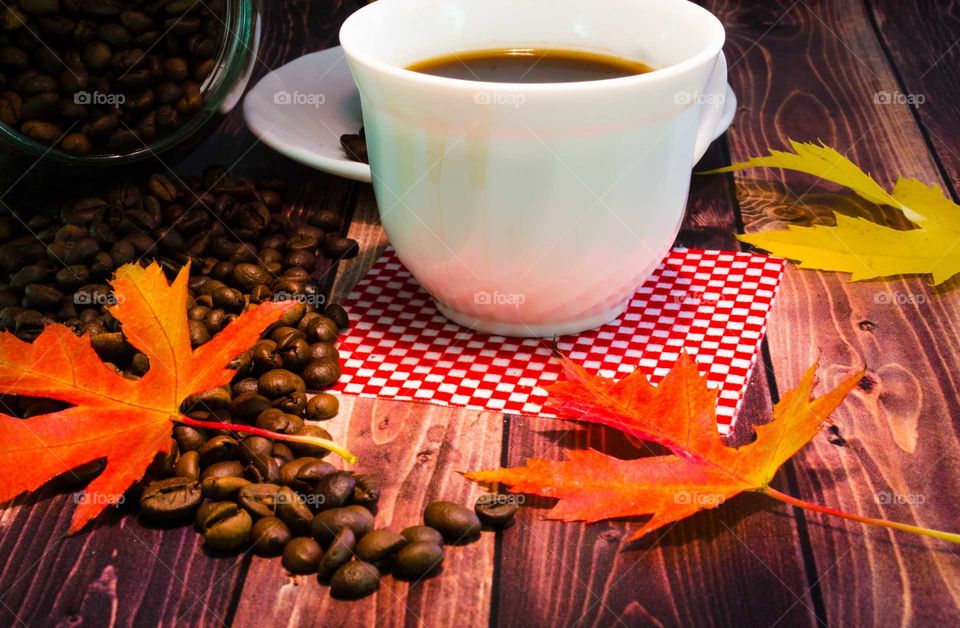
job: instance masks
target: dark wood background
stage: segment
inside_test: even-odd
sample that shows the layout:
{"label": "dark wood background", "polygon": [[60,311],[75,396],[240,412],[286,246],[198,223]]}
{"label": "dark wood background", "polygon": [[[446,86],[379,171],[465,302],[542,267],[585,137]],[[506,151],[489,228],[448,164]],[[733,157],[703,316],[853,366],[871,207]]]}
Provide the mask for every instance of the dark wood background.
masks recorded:
{"label": "dark wood background", "polygon": [[[960,614],[960,551],[946,544],[805,513],[746,494],[631,545],[625,542],[636,522],[607,522],[586,526],[545,521],[539,508],[525,508],[513,529],[449,553],[443,575],[414,587],[386,578],[378,595],[356,603],[334,602],[313,578],[287,576],[276,559],[209,557],[191,528],[163,531],[144,528],[132,517],[110,512],[85,533],[63,539],[73,506],[71,495],[46,491],[16,501],[0,515],[0,625],[375,625],[785,625],[955,625]],[[777,475],[775,486],[800,497],[863,514],[956,531],[960,523],[960,298],[955,281],[934,289],[917,277],[850,284],[837,274],[802,271],[789,267],[738,427],[738,438],[750,437],[751,425],[766,419],[779,391],[793,388],[804,368],[822,354],[824,387],[866,364],[868,377],[834,416],[847,446],[819,436]],[[956,200],[960,174],[960,72],[960,5],[954,0],[710,0],[703,3],[726,24],[731,83],[740,101],[731,130],[713,146],[699,168],[721,165],[784,146],[787,138],[825,141],[889,186],[900,173],[942,186]],[[399,527],[417,523],[424,503],[435,498],[469,501],[479,492],[456,471],[522,462],[529,456],[559,457],[564,449],[614,437],[599,430],[570,429],[556,422],[393,402],[347,399],[332,432],[362,458],[360,466],[387,478],[378,524]],[[752,170],[740,176],[694,177],[682,245],[736,249],[731,233],[783,224],[811,224],[857,201],[807,177]],[[175,170],[197,174],[207,162],[223,162],[248,175],[282,174],[291,178],[293,206],[331,207],[345,212],[364,253],[329,276],[335,296],[344,296],[385,246],[371,189],[296,166],[255,141],[236,111],[218,133]],[[269,0],[257,77],[306,52],[335,45],[338,26],[356,6],[352,0]],[[921,95],[919,106],[876,103],[877,92]]]}

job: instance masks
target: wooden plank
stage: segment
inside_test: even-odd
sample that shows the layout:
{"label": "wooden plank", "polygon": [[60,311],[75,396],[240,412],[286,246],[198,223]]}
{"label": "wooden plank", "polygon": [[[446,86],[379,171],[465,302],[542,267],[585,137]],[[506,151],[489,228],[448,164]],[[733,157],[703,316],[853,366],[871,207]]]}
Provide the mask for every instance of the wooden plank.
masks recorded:
{"label": "wooden plank", "polygon": [[[504,534],[498,585],[498,620],[501,625],[522,626],[533,617],[564,625],[764,625],[780,619],[790,625],[815,625],[816,619],[800,552],[800,539],[795,521],[751,494],[670,527],[636,543],[625,542],[638,523],[617,521],[589,525],[560,523],[541,519],[543,509],[526,507],[519,516],[520,533]],[[560,458],[564,449],[597,445],[632,458],[642,454],[625,443],[619,434],[600,428],[578,429],[566,422],[510,417],[508,464],[517,466],[530,457]],[[734,249],[736,220],[731,180],[721,177],[694,177],[684,229],[678,239],[679,245]],[[757,366],[732,440],[742,443],[751,437],[752,425],[769,420],[771,406],[764,367]],[[705,169],[721,163],[722,146],[716,144],[699,167]]]}
{"label": "wooden plank", "polygon": [[921,124],[925,137],[943,166],[941,174],[947,179],[955,198],[960,187],[960,150],[956,143],[957,129],[960,129],[960,107],[955,96],[960,90],[960,74],[956,71],[960,62],[960,4],[949,0],[930,1],[926,0],[872,0],[868,4],[888,55],[894,64],[899,85],[884,101],[901,102],[906,96],[918,104],[912,110]]}
{"label": "wooden plank", "polygon": [[[397,530],[421,523],[425,504],[441,498],[471,506],[482,491],[457,473],[471,469],[492,467],[500,464],[503,420],[499,414],[384,400],[363,399],[344,396],[339,417],[325,425],[336,439],[361,458],[355,469],[380,477],[383,491],[376,525]],[[488,626],[493,583],[494,535],[485,533],[480,541],[464,547],[447,547],[443,574],[421,583],[409,584],[385,576],[378,593],[361,601],[339,602],[330,597],[328,588],[319,584],[314,576],[289,577],[278,560],[252,559],[233,620],[236,625],[343,626],[370,625],[384,626],[441,625]],[[360,241],[362,256],[342,263],[332,297],[341,301],[360,277],[366,272],[386,245],[386,238],[377,221],[376,206],[370,186],[362,186],[348,236]]]}
{"label": "wooden plank", "polygon": [[165,530],[144,528],[135,518],[109,509],[94,525],[93,529],[64,539],[74,507],[73,494],[53,496],[54,490],[45,490],[35,496],[17,499],[13,506],[0,512],[0,549],[5,557],[0,573],[0,625],[105,624],[111,621],[119,625],[220,625],[230,603],[232,593],[243,571],[243,557],[237,556],[211,559],[204,555],[203,539],[189,527]]}
{"label": "wooden plank", "polygon": [[[922,278],[905,278],[852,284],[839,274],[802,271],[790,267],[767,336],[780,391],[795,386],[802,371],[822,353],[824,387],[865,364],[869,377],[834,417],[849,446],[839,448],[820,436],[798,455],[794,466],[800,497],[858,513],[944,529],[957,529],[958,488],[954,480],[960,467],[960,407],[956,404],[960,343],[955,333],[960,303],[954,290],[929,288]],[[708,4],[726,22],[732,66],[731,81],[744,106],[729,137],[734,161],[784,146],[788,138],[826,141],[889,186],[901,173],[944,184],[906,105],[874,105],[874,94],[898,88],[861,3],[775,1],[745,8],[739,2],[717,0]],[[960,598],[960,559],[955,548],[933,540],[916,538],[817,515],[808,515],[811,555],[816,567],[816,591],[822,597],[826,622],[837,625],[929,625],[956,620]],[[737,191],[748,232],[770,227],[777,223],[807,224],[829,217],[829,209],[854,205],[850,197],[820,194],[799,205],[780,183],[787,180],[800,197],[816,182],[807,177],[758,169],[737,177]]]}

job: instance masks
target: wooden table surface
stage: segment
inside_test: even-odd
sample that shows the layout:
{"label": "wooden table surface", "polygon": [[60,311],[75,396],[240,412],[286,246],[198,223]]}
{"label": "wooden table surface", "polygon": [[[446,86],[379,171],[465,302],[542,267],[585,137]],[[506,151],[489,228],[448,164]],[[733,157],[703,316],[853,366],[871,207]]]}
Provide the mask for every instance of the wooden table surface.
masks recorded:
{"label": "wooden table surface", "polygon": [[[135,518],[110,511],[84,533],[64,539],[73,506],[72,495],[45,491],[14,501],[0,516],[0,625],[165,625],[322,626],[740,625],[755,626],[956,625],[960,612],[960,551],[943,543],[798,511],[746,494],[632,544],[625,540],[638,525],[635,521],[569,525],[543,520],[543,508],[524,508],[513,529],[448,553],[443,575],[415,586],[385,578],[379,594],[357,603],[336,602],[310,577],[289,577],[274,558],[208,556],[193,529],[144,529]],[[779,393],[795,386],[804,368],[822,354],[824,388],[865,364],[869,375],[834,416],[847,446],[820,435],[778,473],[774,486],[797,496],[853,512],[955,531],[960,527],[960,297],[956,280],[936,289],[919,277],[850,284],[839,274],[805,271],[789,266],[737,428],[737,438],[749,438],[752,424],[766,420]],[[826,141],[889,187],[901,173],[941,187],[956,201],[960,175],[960,71],[960,4],[953,0],[710,0],[702,3],[726,25],[730,82],[740,101],[733,127],[712,148],[699,168],[718,166],[784,146],[788,138]],[[386,480],[378,524],[398,528],[417,523],[426,502],[441,498],[468,503],[480,492],[456,472],[519,463],[531,456],[558,458],[566,448],[602,443],[617,446],[615,434],[552,421],[386,401],[347,398],[331,432],[361,457],[360,469],[376,472]],[[810,224],[858,201],[808,177],[758,169],[736,176],[695,177],[680,245],[735,250],[733,232],[754,231],[778,224]],[[325,278],[341,299],[386,246],[370,188],[302,168],[255,142],[236,111],[216,135],[174,170],[193,174],[215,160],[247,175],[283,174],[296,182],[290,200],[297,207],[326,207],[344,211],[364,253]],[[354,0],[269,0],[257,76],[305,53],[337,44],[337,27],[355,7]],[[923,103],[912,107],[896,94],[922,96]]]}

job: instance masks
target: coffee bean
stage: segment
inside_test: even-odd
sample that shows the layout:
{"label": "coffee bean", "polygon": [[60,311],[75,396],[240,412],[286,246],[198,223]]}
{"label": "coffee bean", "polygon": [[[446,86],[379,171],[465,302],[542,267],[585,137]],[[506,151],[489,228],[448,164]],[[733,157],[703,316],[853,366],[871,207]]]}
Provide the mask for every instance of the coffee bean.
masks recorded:
{"label": "coffee bean", "polygon": [[269,284],[272,279],[271,275],[262,267],[248,263],[240,263],[235,266],[232,275],[232,282],[239,288],[248,290],[258,284]]}
{"label": "coffee bean", "polygon": [[320,316],[312,318],[305,331],[307,339],[312,343],[321,342],[328,343],[332,343],[337,340],[339,331],[336,323],[325,316]]}
{"label": "coffee bean", "polygon": [[200,472],[200,456],[198,451],[189,451],[179,456],[174,467],[175,476],[188,478],[195,481],[199,480]]}
{"label": "coffee bean", "polygon": [[224,476],[222,477],[212,477],[202,480],[201,486],[204,496],[209,499],[216,500],[235,500],[241,488],[252,483],[245,478],[234,476]]}
{"label": "coffee bean", "polygon": [[240,460],[245,464],[250,464],[256,457],[263,457],[271,455],[273,447],[273,442],[266,438],[258,436],[248,436],[239,443],[238,453]]}
{"label": "coffee bean", "polygon": [[423,525],[419,525],[406,528],[400,534],[407,539],[410,544],[419,543],[426,543],[438,545],[442,545],[444,541],[440,532],[433,528]]}
{"label": "coffee bean", "polygon": [[27,286],[24,290],[23,306],[30,309],[47,310],[57,307],[63,299],[63,293],[51,286],[39,284],[32,284]]}
{"label": "coffee bean", "polygon": [[[298,442],[289,442],[289,446],[296,456],[310,456],[320,458],[327,456],[331,451],[321,446],[308,443]],[[332,436],[327,430],[315,425],[306,425],[295,435],[300,436],[319,438],[327,440],[331,440]]]}
{"label": "coffee bean", "polygon": [[443,547],[439,543],[421,542],[412,542],[401,548],[393,558],[393,573],[395,577],[407,580],[417,580],[437,574],[442,568],[444,553]]}
{"label": "coffee bean", "polygon": [[19,8],[25,13],[32,15],[55,15],[60,9],[60,0],[19,0]]}
{"label": "coffee bean", "polygon": [[308,219],[308,224],[319,228],[326,232],[335,232],[339,231],[341,225],[342,219],[339,213],[331,210],[322,210],[310,215]]}
{"label": "coffee bean", "polygon": [[270,340],[274,342],[279,346],[283,343],[299,338],[306,338],[306,334],[302,331],[294,327],[288,326],[280,326],[272,330],[270,334]]}
{"label": "coffee bean", "polygon": [[288,338],[282,345],[277,348],[277,355],[281,358],[283,368],[290,371],[299,371],[309,363],[313,359],[311,355],[311,347],[304,338]]}
{"label": "coffee bean", "polygon": [[278,515],[290,528],[296,535],[309,535],[311,531],[311,525],[314,515],[302,497],[288,487],[284,486],[279,489],[276,510]]}
{"label": "coffee bean", "polygon": [[275,516],[259,518],[253,525],[250,534],[250,540],[253,545],[253,552],[260,556],[275,556],[281,554],[285,545],[291,540],[292,534],[287,525]]}
{"label": "coffee bean", "polygon": [[282,565],[293,574],[305,574],[315,572],[322,557],[322,551],[320,546],[312,537],[296,537],[289,541],[283,549]]}
{"label": "coffee bean", "polygon": [[229,389],[225,387],[216,387],[191,396],[184,400],[182,406],[188,412],[195,410],[205,410],[210,412],[222,409],[228,408],[231,401],[231,393]]}
{"label": "coffee bean", "polygon": [[475,513],[462,505],[447,501],[437,501],[428,505],[424,512],[424,521],[426,525],[439,531],[443,536],[446,542],[452,544],[458,544],[471,542],[479,537],[481,530],[481,522]]}
{"label": "coffee bean", "polygon": [[204,324],[198,321],[190,320],[188,322],[191,347],[196,348],[208,342],[211,338],[210,332]]}
{"label": "coffee bean", "polygon": [[202,466],[207,467],[218,462],[234,460],[238,457],[239,445],[237,440],[229,436],[223,435],[217,435],[205,442],[199,449],[200,462]]}
{"label": "coffee bean", "polygon": [[378,589],[380,574],[375,566],[359,561],[350,561],[341,566],[330,579],[331,593],[335,598],[346,599],[358,599],[369,595]]}
{"label": "coffee bean", "polygon": [[294,459],[294,454],[283,442],[275,442],[273,450],[273,456],[285,463]]}
{"label": "coffee bean", "polygon": [[356,544],[356,555],[358,559],[372,564],[382,571],[389,566],[391,556],[407,544],[406,538],[391,530],[385,529],[379,529],[370,532],[363,536]]}
{"label": "coffee bean", "polygon": [[253,366],[256,372],[265,373],[283,366],[282,358],[277,352],[277,344],[271,340],[260,340],[251,348],[251,358]]}
{"label": "coffee bean", "polygon": [[256,456],[245,466],[244,471],[245,476],[253,482],[262,483],[275,483],[279,482],[279,471],[281,463],[277,458],[268,455],[264,456]]}
{"label": "coffee bean", "polygon": [[320,393],[313,396],[308,402],[306,410],[306,417],[311,420],[319,421],[328,420],[336,416],[339,409],[339,402],[338,398],[328,393]]}
{"label": "coffee bean", "polygon": [[349,316],[345,309],[340,305],[335,303],[331,303],[324,308],[323,315],[335,322],[337,326],[341,331],[349,328]]}
{"label": "coffee bean", "polygon": [[367,474],[354,473],[356,483],[352,500],[356,504],[371,508],[375,507],[380,497],[380,484],[375,478]]}
{"label": "coffee bean", "polygon": [[338,363],[330,360],[314,360],[307,365],[303,370],[301,376],[308,390],[313,391],[320,391],[336,383],[342,373]]}
{"label": "coffee bean", "polygon": [[27,137],[42,144],[52,145],[59,139],[62,134],[61,128],[55,124],[39,120],[30,120],[21,125],[20,132]]}
{"label": "coffee bean", "polygon": [[[298,468],[296,472],[295,478],[290,484],[292,487],[305,493],[314,493],[317,485],[320,479],[337,471],[334,466],[317,458],[308,458],[309,461]],[[317,503],[316,506],[322,506],[322,504]]]}
{"label": "coffee bean", "polygon": [[281,488],[279,485],[268,483],[254,483],[242,487],[238,493],[237,499],[238,503],[250,512],[253,516],[258,517],[275,515],[279,492]]}
{"label": "coffee bean", "polygon": [[220,551],[225,551],[237,548],[247,542],[253,525],[251,516],[236,504],[228,502],[219,502],[208,511],[200,525],[207,545],[212,549]]}
{"label": "coffee bean", "polygon": [[292,486],[296,479],[296,474],[302,466],[317,459],[310,457],[300,457],[288,462],[281,466],[280,471],[280,482],[287,486]]}
{"label": "coffee bean", "polygon": [[333,260],[351,259],[355,257],[359,254],[359,244],[354,239],[339,237],[328,241],[324,247],[324,254],[329,258]]}
{"label": "coffee bean", "polygon": [[203,469],[200,476],[201,480],[212,478],[226,477],[230,476],[239,477],[243,475],[243,466],[239,461],[233,460],[229,460],[215,463]]}
{"label": "coffee bean", "polygon": [[178,445],[179,451],[184,452],[191,451],[200,449],[206,441],[206,436],[201,430],[185,425],[179,424],[174,427],[173,433]]}
{"label": "coffee bean", "polygon": [[89,137],[83,133],[68,133],[63,139],[60,146],[68,154],[79,156],[84,156],[90,154],[93,148]]}
{"label": "coffee bean", "polygon": [[328,361],[339,362],[339,352],[332,343],[315,343],[310,346],[310,355],[311,361]]}
{"label": "coffee bean", "polygon": [[327,548],[318,566],[318,577],[321,582],[328,582],[334,573],[344,564],[351,560],[356,542],[354,533],[350,528],[345,527],[338,532]]}
{"label": "coffee bean", "polygon": [[254,378],[244,378],[233,383],[231,389],[234,396],[237,397],[245,393],[251,393],[256,394],[257,388],[257,380]]}
{"label": "coffee bean", "polygon": [[252,393],[244,393],[234,398],[229,407],[229,412],[234,418],[244,422],[253,422],[261,413],[270,408],[270,401],[265,397],[261,395]]}
{"label": "coffee bean", "polygon": [[145,489],[140,499],[140,510],[143,515],[151,520],[161,522],[176,521],[190,515],[199,505],[203,498],[199,483],[189,478],[175,477],[150,483]]}
{"label": "coffee bean", "polygon": [[320,511],[313,519],[311,525],[311,534],[323,545],[329,545],[337,534],[344,528],[348,528],[355,534],[357,538],[361,538],[373,529],[374,521],[373,515],[363,507],[357,506],[350,506]]}
{"label": "coffee bean", "polygon": [[304,426],[303,420],[293,414],[288,414],[281,410],[276,408],[268,408],[259,414],[256,419],[256,427],[267,430],[284,434],[295,434],[302,430]]}
{"label": "coffee bean", "polygon": [[518,509],[515,496],[511,496],[500,494],[484,494],[477,499],[474,509],[476,514],[483,524],[495,529],[504,528],[511,524],[514,516]]}
{"label": "coffee bean", "polygon": [[147,470],[151,476],[159,478],[165,478],[174,474],[174,467],[179,454],[174,441],[168,451],[162,451],[157,453]]}
{"label": "coffee bean", "polygon": [[260,394],[270,399],[274,399],[297,392],[305,392],[306,386],[303,379],[292,372],[285,369],[275,369],[263,374],[258,381],[258,389]]}

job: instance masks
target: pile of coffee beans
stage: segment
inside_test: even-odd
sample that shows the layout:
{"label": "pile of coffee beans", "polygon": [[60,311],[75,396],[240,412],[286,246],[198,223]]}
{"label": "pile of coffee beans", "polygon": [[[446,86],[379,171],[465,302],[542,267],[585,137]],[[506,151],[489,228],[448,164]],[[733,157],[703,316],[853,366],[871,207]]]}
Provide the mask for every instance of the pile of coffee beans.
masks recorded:
{"label": "pile of coffee beans", "polygon": [[217,56],[225,41],[223,18],[224,0],[9,0],[0,7],[0,122],[41,143],[57,147],[73,155],[129,152],[175,131],[204,106],[204,82],[215,69]]}
{"label": "pile of coffee beans", "polygon": [[30,342],[48,322],[60,322],[92,336],[94,347],[104,360],[133,375],[142,375],[149,365],[123,338],[121,326],[104,308],[114,301],[107,281],[123,263],[156,261],[172,279],[187,262],[191,264],[187,313],[193,346],[202,345],[247,308],[267,300],[292,299],[300,302],[239,362],[237,375],[248,380],[240,386],[246,392],[258,392],[260,379],[267,398],[292,397],[306,406],[299,387],[315,391],[329,386],[338,377],[336,338],[349,323],[342,306],[327,303],[315,280],[331,263],[358,255],[358,243],[340,235],[342,219],[337,211],[319,210],[293,222],[283,211],[283,180],[246,181],[234,179],[221,167],[212,166],[200,177],[173,178],[160,173],[148,177],[143,185],[123,184],[100,196],[67,201],[59,211],[20,216],[0,214],[0,327]]}
{"label": "pile of coffee beans", "polygon": [[[58,214],[0,215],[0,328],[31,342],[47,323],[58,322],[90,337],[94,350],[111,367],[129,377],[141,377],[150,367],[148,358],[127,341],[120,323],[105,308],[114,301],[108,281],[116,267],[129,263],[156,261],[171,278],[190,262],[186,313],[193,347],[204,344],[246,309],[269,299],[296,300],[297,304],[233,365],[237,372],[232,385],[207,391],[185,400],[183,409],[193,417],[252,424],[274,431],[328,437],[326,430],[303,421],[325,421],[337,415],[338,397],[322,392],[337,382],[340,372],[336,339],[350,323],[344,308],[326,301],[315,279],[332,262],[358,254],[357,242],[340,236],[341,214],[328,210],[310,213],[303,220],[291,221],[283,211],[284,181],[274,180],[251,182],[234,179],[222,167],[212,166],[201,176],[174,180],[159,173],[149,177],[144,185],[121,185],[100,196],[66,202]],[[0,409],[14,416],[28,417],[51,411],[53,401],[4,396]],[[261,469],[266,477],[275,476],[273,466]]]}
{"label": "pile of coffee beans", "polygon": [[[324,460],[325,450],[295,443],[288,445],[256,436],[239,437],[229,432],[213,433],[179,424],[175,430],[175,445],[169,455],[157,457],[141,487],[140,514],[146,522],[167,525],[193,521],[196,531],[204,536],[206,547],[215,552],[251,551],[259,556],[280,556],[283,567],[294,575],[315,574],[337,599],[360,599],[378,590],[381,576],[387,573],[404,580],[417,581],[440,573],[446,546],[474,542],[484,529],[500,529],[509,525],[517,508],[514,500],[504,495],[482,495],[473,510],[452,502],[442,501],[429,504],[423,513],[424,525],[415,525],[398,532],[375,526],[375,515],[380,494],[379,482],[369,475],[339,470]],[[279,414],[269,407],[257,415],[256,424],[272,423]]]}
{"label": "pile of coffee beans", "polygon": [[[121,264],[157,261],[171,279],[189,262],[187,314],[192,346],[205,344],[243,311],[269,299],[290,299],[298,302],[231,366],[237,371],[230,385],[197,394],[183,401],[182,413],[199,420],[248,425],[278,433],[331,438],[320,423],[337,415],[339,398],[324,391],[340,377],[337,337],[350,323],[343,307],[325,300],[315,279],[329,264],[358,254],[358,243],[340,235],[342,219],[336,211],[315,211],[294,222],[283,212],[285,183],[280,180],[245,181],[233,178],[223,167],[211,166],[201,176],[178,179],[155,173],[143,185],[123,184],[101,196],[71,200],[56,214],[0,215],[0,328],[32,342],[49,322],[58,322],[90,337],[93,348],[108,365],[128,377],[139,378],[151,368],[148,359],[126,340],[122,325],[105,308],[114,301],[107,281]],[[285,568],[295,574],[316,573],[337,598],[356,599],[377,591],[382,573],[415,581],[440,571],[446,545],[473,542],[482,530],[507,526],[517,507],[501,495],[483,496],[473,511],[452,502],[434,502],[425,509],[423,523],[398,532],[374,527],[380,484],[372,475],[339,470],[324,459],[329,452],[315,445],[277,441],[227,430],[204,430],[178,423],[173,429],[169,453],[157,456],[130,494],[145,522],[171,526],[191,521],[212,552],[252,551],[262,556],[280,556]],[[53,400],[6,396],[0,399],[0,411],[25,418],[62,409]],[[106,467],[102,458],[77,468],[59,479],[64,486],[83,487]]]}

